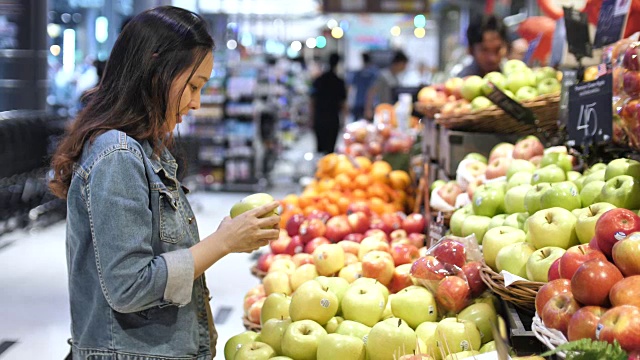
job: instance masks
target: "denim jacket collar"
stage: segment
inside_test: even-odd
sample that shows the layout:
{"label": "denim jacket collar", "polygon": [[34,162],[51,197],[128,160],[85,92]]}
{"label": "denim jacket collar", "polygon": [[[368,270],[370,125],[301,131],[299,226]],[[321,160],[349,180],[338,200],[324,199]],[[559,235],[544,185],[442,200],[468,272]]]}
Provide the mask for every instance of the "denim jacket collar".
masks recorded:
{"label": "denim jacket collar", "polygon": [[141,144],[146,155],[149,159],[154,172],[157,174],[161,171],[163,171],[165,176],[169,179],[173,181],[178,185],[177,174],[178,164],[167,148],[164,146],[160,154],[160,155],[155,154],[152,147],[148,140],[144,140]]}

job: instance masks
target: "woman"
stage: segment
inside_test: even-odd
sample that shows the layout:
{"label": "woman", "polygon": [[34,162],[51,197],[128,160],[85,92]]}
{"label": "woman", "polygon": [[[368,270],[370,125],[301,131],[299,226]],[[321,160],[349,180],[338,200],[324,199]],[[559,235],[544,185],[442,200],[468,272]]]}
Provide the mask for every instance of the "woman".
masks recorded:
{"label": "woman", "polygon": [[72,358],[77,359],[210,359],[215,355],[216,335],[208,302],[209,298],[203,272],[228,253],[253,251],[278,237],[279,216],[261,217],[279,206],[275,202],[247,212],[233,219],[225,218],[216,232],[199,241],[197,224],[182,187],[176,177],[177,165],[167,148],[171,143],[171,134],[183,114],[200,106],[200,92],[211,74],[213,41],[202,18],[186,10],[173,7],[159,7],[142,13],[131,20],[117,39],[99,86],[95,89],[86,107],[71,126],[53,158],[54,176],[49,186],[57,196],[66,199],[68,206],[67,233],[67,249],[72,327]]}

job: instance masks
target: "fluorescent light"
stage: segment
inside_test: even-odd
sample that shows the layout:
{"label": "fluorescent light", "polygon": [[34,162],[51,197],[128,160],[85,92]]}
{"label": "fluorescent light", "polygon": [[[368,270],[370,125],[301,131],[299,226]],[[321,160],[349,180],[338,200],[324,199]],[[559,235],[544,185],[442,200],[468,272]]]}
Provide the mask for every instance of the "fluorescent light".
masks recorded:
{"label": "fluorescent light", "polygon": [[290,48],[296,52],[298,52],[302,49],[302,45],[300,41],[293,41],[290,46]]}
{"label": "fluorescent light", "polygon": [[306,41],[306,45],[307,47],[312,49],[316,47],[316,39],[314,38],[308,38]]}
{"label": "fluorescent light", "polygon": [[96,40],[100,43],[104,43],[108,38],[108,20],[105,16],[101,16],[96,18],[95,23],[95,36]]}
{"label": "fluorescent light", "polygon": [[316,47],[319,48],[323,48],[326,46],[327,42],[327,40],[325,36],[319,36],[317,37],[316,38]]}
{"label": "fluorescent light", "polygon": [[227,44],[227,48],[231,50],[235,50],[237,47],[237,42],[235,40],[231,39],[232,40],[228,40],[226,46]]}
{"label": "fluorescent light", "polygon": [[338,27],[334,27],[331,31],[331,34],[334,38],[339,39],[343,37],[344,36],[344,32],[342,28]]}
{"label": "fluorescent light", "polygon": [[71,29],[65,29],[63,32],[63,46],[62,50],[63,58],[63,70],[67,72],[73,72],[75,67],[75,55],[76,45],[75,43],[76,39],[76,35],[75,30]]}
{"label": "fluorescent light", "polygon": [[401,33],[401,28],[398,26],[393,26],[390,31],[391,35],[396,37],[400,35]]}

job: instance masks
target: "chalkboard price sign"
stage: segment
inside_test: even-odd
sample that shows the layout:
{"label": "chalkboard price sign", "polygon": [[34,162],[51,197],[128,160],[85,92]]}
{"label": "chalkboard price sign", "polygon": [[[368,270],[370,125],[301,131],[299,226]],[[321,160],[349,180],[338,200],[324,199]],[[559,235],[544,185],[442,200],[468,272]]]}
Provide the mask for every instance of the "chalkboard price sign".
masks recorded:
{"label": "chalkboard price sign", "polygon": [[569,146],[583,145],[586,146],[599,142],[605,142],[612,139],[612,74],[607,74],[594,81],[580,83],[569,88],[569,116],[567,128],[568,134]]}
{"label": "chalkboard price sign", "polygon": [[535,116],[531,110],[525,107],[518,102],[507,95],[498,88],[493,83],[489,82],[489,86],[493,89],[490,93],[485,96],[505,112],[520,122],[527,124],[534,124],[536,119]]}

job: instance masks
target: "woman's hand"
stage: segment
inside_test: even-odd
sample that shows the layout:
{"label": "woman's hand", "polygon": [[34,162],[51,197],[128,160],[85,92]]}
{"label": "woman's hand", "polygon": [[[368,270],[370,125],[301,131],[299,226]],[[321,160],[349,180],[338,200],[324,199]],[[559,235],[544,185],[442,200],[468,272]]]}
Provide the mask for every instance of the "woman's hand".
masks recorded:
{"label": "woman's hand", "polygon": [[280,204],[274,201],[274,202],[255,208],[233,218],[227,217],[222,221],[217,231],[220,241],[228,253],[251,252],[269,243],[269,241],[275,240],[279,237],[280,229],[279,231],[280,216],[276,215],[268,215],[278,208]]}

